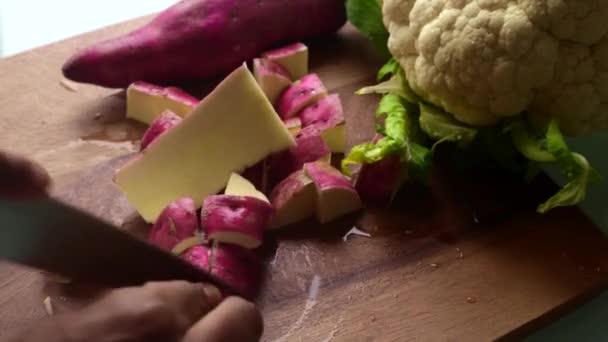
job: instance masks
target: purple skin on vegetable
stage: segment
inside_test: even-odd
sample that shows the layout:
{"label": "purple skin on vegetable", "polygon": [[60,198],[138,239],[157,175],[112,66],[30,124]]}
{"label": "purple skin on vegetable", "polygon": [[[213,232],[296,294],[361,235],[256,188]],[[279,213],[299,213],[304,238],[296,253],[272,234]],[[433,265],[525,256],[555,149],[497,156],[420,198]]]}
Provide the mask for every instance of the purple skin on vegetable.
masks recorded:
{"label": "purple skin on vegetable", "polygon": [[300,42],[292,44],[275,49],[271,51],[268,51],[263,54],[263,57],[271,60],[283,58],[303,51],[307,50],[306,45]]}
{"label": "purple skin on vegetable", "polygon": [[300,0],[278,1],[240,0],[182,0],[164,11],[144,26],[121,37],[102,42],[78,52],[65,63],[62,69],[65,77],[74,81],[114,88],[125,88],[136,80],[160,84],[176,83],[182,81],[206,79],[224,76],[246,61],[250,61],[265,51],[285,42],[292,42],[332,34],[346,22],[344,0]]}
{"label": "purple skin on vegetable", "polygon": [[277,102],[277,110],[282,119],[285,120],[297,115],[301,110],[319,100],[327,95],[327,91],[319,76],[313,73],[303,77],[282,93]]}
{"label": "purple skin on vegetable", "polygon": [[191,198],[181,198],[168,205],[162,212],[151,230],[148,240],[153,244],[165,250],[172,250],[180,241],[193,236],[197,232],[199,227],[198,222],[198,217],[196,213],[196,208],[194,202]]}
{"label": "purple skin on vegetable", "polygon": [[381,160],[374,163],[362,165],[355,182],[355,187],[364,202],[369,205],[378,206],[387,206],[391,201],[400,184],[401,168],[399,156],[395,155],[390,155]]}
{"label": "purple skin on vegetable", "polygon": [[[384,206],[389,205],[396,192],[400,186],[402,180],[400,158],[396,155],[391,155],[377,162],[369,164],[363,164],[357,173],[355,180],[355,187],[362,199],[367,205],[378,206]],[[380,134],[376,134],[370,143],[375,143],[384,137]],[[382,182],[378,182],[378,179],[382,179]]]}
{"label": "purple skin on vegetable", "polygon": [[287,69],[281,65],[273,61],[263,58],[255,58],[254,61],[254,69],[260,74],[272,74],[277,75],[291,81],[292,77]]}
{"label": "purple skin on vegetable", "polygon": [[354,189],[350,180],[339,171],[327,163],[323,162],[306,163],[304,167],[306,175],[310,177],[321,191],[328,189],[335,188]]}
{"label": "purple skin on vegetable", "polygon": [[286,178],[278,184],[272,191],[270,195],[270,201],[275,208],[283,206],[290,198],[293,194],[297,192],[303,187],[308,184],[313,182],[305,175],[303,170],[298,170]]}
{"label": "purple skin on vegetable", "polygon": [[344,123],[345,122],[342,104],[338,94],[332,94],[321,99],[302,110],[299,115],[302,123],[302,127],[314,126],[321,130],[332,128]]}
{"label": "purple skin on vegetable", "polygon": [[204,201],[201,213],[201,226],[209,240],[238,245],[246,248],[253,249],[259,247],[263,241],[263,234],[274,212],[273,207],[267,202],[254,197],[244,196],[217,195],[207,197]]}
{"label": "purple skin on vegetable", "polygon": [[323,139],[319,134],[319,130],[312,126],[309,126],[298,133],[295,137],[296,143],[296,147],[286,151],[281,152],[270,157],[270,185],[273,186],[280,182],[294,172],[301,169],[305,163],[312,162],[319,160],[329,160],[331,157],[331,151]]}
{"label": "purple skin on vegetable", "polygon": [[266,52],[261,56],[264,58],[276,62],[284,66],[290,73],[293,81],[299,79],[308,73],[308,48],[305,44],[298,42],[293,44],[285,46]]}
{"label": "purple skin on vegetable", "polygon": [[313,163],[308,163],[304,165],[304,172],[315,184],[317,194],[316,209],[315,213],[320,223],[324,224],[350,213],[354,212],[361,208],[361,199],[348,178],[332,166],[325,162],[315,162]]}
{"label": "purple skin on vegetable", "polygon": [[[262,264],[261,260],[255,252],[236,246],[224,244],[218,244],[212,247],[204,245],[192,247],[183,254],[182,258],[194,265],[209,272],[232,287],[242,295],[249,299],[253,299],[259,291],[261,283],[262,268]],[[229,293],[222,291],[224,296],[235,295],[234,293]]]}
{"label": "purple skin on vegetable", "polygon": [[306,176],[303,170],[298,170],[279,183],[272,191],[270,195],[270,201],[275,209],[275,215],[272,220],[270,228],[279,228],[283,226],[289,225],[313,216],[315,210],[316,194],[313,182],[310,178]]}
{"label": "purple skin on vegetable", "polygon": [[202,269],[209,271],[209,256],[210,258],[211,247],[206,245],[199,245],[190,248],[182,254],[182,258],[186,260],[192,264]]}
{"label": "purple skin on vegetable", "polygon": [[261,58],[257,58],[253,60],[254,76],[257,82],[267,97],[273,106],[282,92],[292,84],[291,74],[281,65],[277,63]]}
{"label": "purple skin on vegetable", "polygon": [[[262,279],[263,269],[261,260],[255,252],[238,246],[226,244],[218,244],[212,251],[212,266],[211,273],[231,285],[238,291],[248,298],[254,298],[259,291]],[[228,292],[224,295],[230,295]]]}
{"label": "purple skin on vegetable", "polygon": [[181,122],[182,118],[174,113],[168,110],[166,110],[155,120],[145,132],[141,142],[140,151],[144,151],[149,145],[159,137]]}
{"label": "purple skin on vegetable", "polygon": [[137,81],[130,85],[129,88],[133,89],[151,96],[159,96],[166,97],[172,101],[179,102],[192,107],[193,108],[199,104],[200,100],[192,96],[181,89],[176,87],[162,87],[149,83],[141,81]]}

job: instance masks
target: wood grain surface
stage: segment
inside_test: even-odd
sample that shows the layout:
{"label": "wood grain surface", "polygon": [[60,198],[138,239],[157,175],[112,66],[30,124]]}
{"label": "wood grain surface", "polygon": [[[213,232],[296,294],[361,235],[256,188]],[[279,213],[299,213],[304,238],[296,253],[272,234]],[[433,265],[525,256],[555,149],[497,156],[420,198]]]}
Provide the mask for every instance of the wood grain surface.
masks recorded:
{"label": "wood grain surface", "polygon": [[[418,186],[406,186],[390,209],[371,209],[324,226],[308,221],[269,237],[264,250],[268,262],[264,288],[257,300],[265,315],[265,341],[479,341],[496,339],[605,285],[608,278],[608,241],[577,208],[564,208],[542,216],[534,214],[533,205],[554,189],[545,178],[527,186],[502,176],[491,177],[483,173],[461,174],[453,170],[447,149],[438,160],[429,188]],[[119,91],[61,81],[60,66],[78,47],[125,32],[143,23],[144,18],[80,36],[0,61],[0,148],[23,154],[39,162],[49,170],[55,180],[54,195],[135,233],[144,234],[148,228],[137,216],[124,198],[110,182],[114,170],[125,162],[136,149],[143,127],[125,119],[124,94]],[[331,91],[341,95],[347,117],[349,145],[369,139],[373,133],[372,116],[378,98],[352,95],[355,89],[372,82],[380,62],[363,38],[347,26],[338,35],[311,44],[312,70],[318,73]],[[42,300],[51,295],[57,312],[73,310],[93,299],[90,289],[80,283],[63,286],[45,280],[39,273],[9,264],[0,264],[0,336],[14,328],[23,328],[45,317]],[[345,234],[354,226],[371,234],[371,238]],[[195,94],[201,97],[209,86],[190,85]]]}

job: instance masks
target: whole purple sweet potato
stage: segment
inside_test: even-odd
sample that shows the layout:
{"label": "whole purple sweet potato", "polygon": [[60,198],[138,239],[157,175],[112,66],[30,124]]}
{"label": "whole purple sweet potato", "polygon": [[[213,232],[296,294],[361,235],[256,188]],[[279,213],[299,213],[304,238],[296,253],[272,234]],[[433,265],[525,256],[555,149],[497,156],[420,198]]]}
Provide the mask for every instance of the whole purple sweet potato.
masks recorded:
{"label": "whole purple sweet potato", "polygon": [[256,57],[268,49],[282,43],[299,41],[335,32],[346,22],[344,0],[183,0],[164,11],[146,25],[121,37],[99,43],[79,52],[68,60],[63,67],[63,74],[71,80],[114,88],[123,88],[136,81],[144,81],[162,84],[223,76],[243,63]]}

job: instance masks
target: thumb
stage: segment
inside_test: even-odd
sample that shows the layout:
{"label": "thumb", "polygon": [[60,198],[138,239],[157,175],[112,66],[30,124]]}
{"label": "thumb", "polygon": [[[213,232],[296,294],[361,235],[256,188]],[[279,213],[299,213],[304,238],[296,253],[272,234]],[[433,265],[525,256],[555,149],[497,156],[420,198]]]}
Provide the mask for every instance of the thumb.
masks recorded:
{"label": "thumb", "polygon": [[237,297],[228,297],[191,328],[184,337],[183,342],[196,342],[200,341],[213,342],[253,342],[258,341],[262,335],[264,327],[263,320],[260,312],[253,303],[247,301]]}

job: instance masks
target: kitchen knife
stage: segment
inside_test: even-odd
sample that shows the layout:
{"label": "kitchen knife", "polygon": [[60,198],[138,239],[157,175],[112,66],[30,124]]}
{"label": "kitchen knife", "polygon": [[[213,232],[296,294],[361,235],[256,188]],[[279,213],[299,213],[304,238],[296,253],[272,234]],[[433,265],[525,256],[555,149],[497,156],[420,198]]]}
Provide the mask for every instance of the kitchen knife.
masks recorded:
{"label": "kitchen knife", "polygon": [[217,286],[234,294],[238,294],[234,289],[205,271],[151,244],[140,240],[102,220],[52,198],[40,198],[32,200],[15,201],[0,199],[0,258],[43,270],[73,279],[112,287],[133,286],[140,285],[148,281],[183,280],[194,282],[206,282]]}

